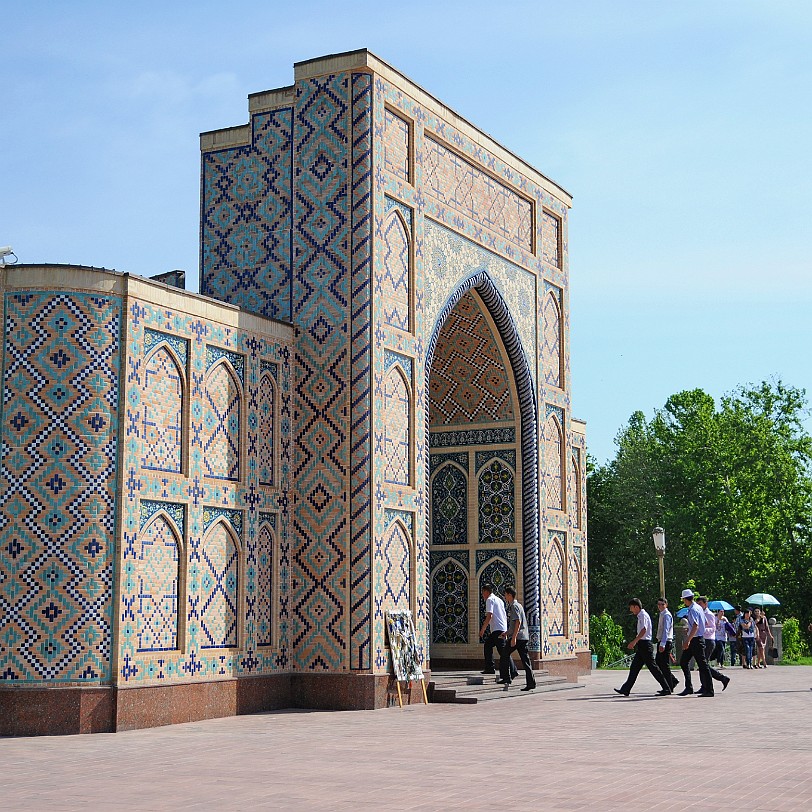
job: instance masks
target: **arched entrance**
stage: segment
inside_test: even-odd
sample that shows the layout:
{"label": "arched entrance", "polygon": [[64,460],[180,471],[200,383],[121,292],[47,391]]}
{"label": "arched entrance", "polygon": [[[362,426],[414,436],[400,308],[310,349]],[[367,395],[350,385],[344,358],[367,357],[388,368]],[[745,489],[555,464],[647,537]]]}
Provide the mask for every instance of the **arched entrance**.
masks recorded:
{"label": "arched entrance", "polygon": [[426,373],[429,449],[428,462],[430,632],[431,662],[436,664],[477,660],[482,657],[478,634],[483,612],[480,596],[481,584],[490,580],[500,592],[510,582],[518,587],[533,633],[532,647],[538,650],[539,594],[536,409],[529,369],[512,319],[503,299],[485,272],[467,278],[452,295],[438,317],[428,349]]}

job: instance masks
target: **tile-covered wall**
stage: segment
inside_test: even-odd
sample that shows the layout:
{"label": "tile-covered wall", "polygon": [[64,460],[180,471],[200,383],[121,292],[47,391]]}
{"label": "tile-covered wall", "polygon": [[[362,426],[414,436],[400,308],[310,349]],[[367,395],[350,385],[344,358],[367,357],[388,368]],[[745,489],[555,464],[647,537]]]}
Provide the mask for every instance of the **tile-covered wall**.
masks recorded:
{"label": "tile-covered wall", "polygon": [[122,305],[120,296],[53,290],[16,290],[4,294],[3,399],[0,408],[1,461],[0,472],[0,680],[16,683],[108,684],[111,677],[113,571],[116,545],[118,438],[121,384],[121,333]]}
{"label": "tile-covered wall", "polygon": [[[122,519],[117,616],[116,682],[122,687],[274,673],[290,666],[289,622],[291,387],[291,347],[277,336],[260,332],[261,319],[254,332],[201,316],[198,311],[130,296],[127,303],[124,375],[121,515]],[[155,424],[160,425],[160,454],[154,454]]]}

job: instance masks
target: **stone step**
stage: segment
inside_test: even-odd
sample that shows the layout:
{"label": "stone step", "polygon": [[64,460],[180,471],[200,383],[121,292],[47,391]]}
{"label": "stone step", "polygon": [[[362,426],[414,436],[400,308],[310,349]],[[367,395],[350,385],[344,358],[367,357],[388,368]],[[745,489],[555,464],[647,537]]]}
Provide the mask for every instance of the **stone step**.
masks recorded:
{"label": "stone step", "polygon": [[494,675],[482,675],[477,672],[454,672],[432,673],[432,680],[430,684],[430,702],[441,704],[475,704],[480,702],[528,696],[553,691],[567,690],[582,687],[576,683],[567,682],[564,677],[549,675],[549,671],[534,671],[536,686],[535,691],[526,692],[520,691],[526,682],[522,672],[506,692],[502,685],[496,684]]}

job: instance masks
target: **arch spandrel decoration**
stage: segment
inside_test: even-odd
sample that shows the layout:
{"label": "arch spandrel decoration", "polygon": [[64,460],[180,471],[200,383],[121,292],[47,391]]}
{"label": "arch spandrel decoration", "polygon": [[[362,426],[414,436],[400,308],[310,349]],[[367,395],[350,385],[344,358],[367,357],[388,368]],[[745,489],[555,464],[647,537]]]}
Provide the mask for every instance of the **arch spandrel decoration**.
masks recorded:
{"label": "arch spandrel decoration", "polygon": [[143,436],[141,466],[146,469],[178,473],[182,471],[183,457],[183,408],[186,385],[184,372],[180,360],[166,342],[152,350],[145,362],[143,382],[140,395],[142,407],[141,432]]}
{"label": "arch spandrel decoration", "polygon": [[[492,317],[502,339],[514,377],[518,398],[518,408],[521,426],[522,482],[522,538],[524,589],[524,603],[531,632],[531,649],[539,650],[540,609],[539,581],[540,577],[539,542],[539,520],[537,410],[533,379],[516,325],[504,300],[486,271],[478,271],[462,280],[440,309],[426,351],[425,380],[430,382],[432,364],[437,343],[442,326],[458,302],[470,290],[474,288]],[[426,448],[426,465],[430,467],[430,453]],[[427,409],[426,420],[426,435],[430,434]],[[430,498],[428,482],[426,498]]]}

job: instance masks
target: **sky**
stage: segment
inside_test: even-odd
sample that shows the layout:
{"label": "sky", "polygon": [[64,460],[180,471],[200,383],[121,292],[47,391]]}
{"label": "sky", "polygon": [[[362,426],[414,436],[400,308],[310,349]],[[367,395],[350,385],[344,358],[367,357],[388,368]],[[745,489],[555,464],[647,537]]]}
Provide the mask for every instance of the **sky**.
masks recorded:
{"label": "sky", "polygon": [[635,409],[650,415],[674,392],[700,387],[717,398],[735,387],[776,377],[805,390],[812,381],[812,3],[798,2],[688,1],[455,2],[209,2],[0,2],[0,245],[11,244],[20,261],[95,265],[147,276],[180,267],[197,290],[199,223],[199,132],[248,122],[247,94],[293,83],[293,62],[365,46],[574,194],[569,226],[573,416],[586,420],[589,451],[601,463],[614,455],[614,437]]}

